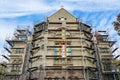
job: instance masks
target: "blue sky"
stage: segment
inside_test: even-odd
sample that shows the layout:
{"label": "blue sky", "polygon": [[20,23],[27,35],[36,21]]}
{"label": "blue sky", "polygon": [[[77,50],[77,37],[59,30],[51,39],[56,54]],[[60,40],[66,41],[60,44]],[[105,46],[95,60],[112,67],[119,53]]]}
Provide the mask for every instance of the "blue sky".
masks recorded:
{"label": "blue sky", "polygon": [[[19,26],[23,27],[28,26],[29,26],[32,28],[34,23],[37,23],[44,20],[49,16],[61,8],[61,6],[64,6],[64,8],[81,20],[86,23],[92,23],[92,25],[93,29],[98,30],[108,30],[108,32],[111,36],[110,37],[115,39],[118,40],[117,46],[120,46],[120,38],[117,34],[112,25],[112,22],[116,20],[116,16],[120,13],[120,0],[108,0],[110,1],[104,0],[0,0],[0,52],[1,50],[0,54],[4,54],[7,53],[3,48],[3,47],[6,37],[11,36],[12,36],[13,32],[14,32],[16,27]],[[0,57],[0,58],[4,59],[1,56]]]}

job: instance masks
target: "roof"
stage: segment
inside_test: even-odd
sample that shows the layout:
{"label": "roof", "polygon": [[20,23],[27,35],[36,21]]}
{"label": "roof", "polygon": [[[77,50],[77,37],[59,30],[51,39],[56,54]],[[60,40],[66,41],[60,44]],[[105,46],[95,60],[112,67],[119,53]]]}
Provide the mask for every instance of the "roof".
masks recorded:
{"label": "roof", "polygon": [[63,18],[62,17],[67,19],[66,22],[74,22],[78,19],[77,18],[66,10],[67,9],[62,8],[56,12],[52,15],[48,17],[48,20],[51,22],[59,22],[60,21],[59,18]]}

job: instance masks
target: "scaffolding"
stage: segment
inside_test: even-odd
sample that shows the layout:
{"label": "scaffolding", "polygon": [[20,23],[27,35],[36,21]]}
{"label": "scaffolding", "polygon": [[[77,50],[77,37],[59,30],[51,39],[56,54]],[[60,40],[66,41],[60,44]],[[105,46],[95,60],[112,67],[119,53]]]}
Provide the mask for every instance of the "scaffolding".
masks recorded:
{"label": "scaffolding", "polygon": [[[28,80],[36,80],[36,79],[40,80],[44,80],[45,72],[45,63],[46,65],[45,59],[46,55],[45,55],[47,52],[46,47],[47,49],[47,37],[46,37],[48,33],[45,31],[46,29],[46,25],[49,25],[45,23],[47,22],[42,22],[39,24],[35,24],[34,27],[33,39],[31,43],[32,49],[31,47],[30,54],[29,63],[30,63],[28,71],[29,71],[29,76]],[[44,49],[42,53],[42,55],[38,54],[39,50],[42,50],[40,49]],[[44,30],[45,32],[46,35],[42,36],[41,35],[41,34]],[[33,64],[38,64],[40,65],[33,66]],[[42,63],[41,64],[39,63],[39,59]],[[40,42],[37,44],[36,46],[36,42]],[[36,74],[38,75],[33,75]]]}
{"label": "scaffolding", "polygon": [[[24,62],[24,59],[26,54],[25,50],[26,52],[25,48],[26,49],[24,45],[27,43],[28,36],[32,35],[31,34],[31,31],[30,33],[29,28],[23,28],[23,29],[19,27],[17,27],[14,33],[14,36],[10,38],[11,37],[7,37],[6,40],[7,43],[4,45],[4,49],[9,53],[10,53],[9,58],[10,56],[10,60],[7,56],[3,55],[3,57],[5,57],[8,61],[9,59],[9,63],[7,63],[7,70],[8,68],[6,75],[7,80],[18,80],[22,79],[22,73],[24,73],[24,68],[26,67],[25,65],[26,59]],[[20,47],[21,45],[22,45],[22,47]],[[16,46],[19,45],[20,45],[20,46]]]}
{"label": "scaffolding", "polygon": [[[4,48],[8,53],[10,53],[9,57],[2,55],[5,58],[10,62],[7,65],[8,68],[6,76],[7,80],[119,80],[117,71],[112,54],[116,52],[118,48],[112,48],[116,42],[117,41],[111,40],[109,38],[109,34],[105,31],[96,31],[94,35],[92,32],[92,25],[89,25],[85,23],[78,21],[75,17],[70,14],[65,12],[65,14],[69,16],[67,17],[60,13],[60,15],[55,17],[51,18],[53,19],[47,18],[47,20],[40,23],[34,25],[34,30],[32,34],[29,30],[29,28],[23,29],[19,27],[18,26],[15,32],[14,31],[14,35],[11,39],[9,38],[6,39],[7,45],[5,43]],[[65,17],[55,18],[59,16],[63,16]],[[116,56],[115,58],[119,57],[120,56]]]}
{"label": "scaffolding", "polygon": [[95,34],[97,41],[99,51],[100,59],[102,62],[100,65],[101,65],[101,68],[103,79],[110,80],[119,80],[118,73],[116,65],[114,61],[113,54],[118,48],[119,47],[114,48],[112,51],[111,47],[112,49],[112,46],[117,42],[109,39],[109,35],[108,35],[107,31],[96,31]]}
{"label": "scaffolding", "polygon": [[4,75],[6,75],[6,71],[7,67],[5,62],[1,63],[0,64],[0,80],[6,80],[6,76]]}
{"label": "scaffolding", "polygon": [[[29,62],[30,60],[31,66],[29,68],[30,75],[29,76],[29,80],[34,80],[38,79],[45,80],[50,78],[51,79],[66,79],[66,80],[70,78],[71,79],[86,79],[84,80],[91,79],[98,80],[98,75],[97,77],[96,71],[98,74],[98,68],[96,67],[85,66],[84,60],[89,60],[93,62],[94,63],[96,63],[96,59],[95,56],[92,57],[84,55],[83,49],[84,50],[86,49],[89,53],[90,51],[92,52],[88,54],[96,55],[94,51],[96,49],[93,47],[91,47],[93,42],[91,39],[92,39],[91,27],[83,23],[79,22],[68,22],[64,23],[60,22],[46,22],[48,23],[43,22],[35,26],[34,29],[34,31],[32,43],[33,48],[32,48],[31,52],[31,56]],[[73,49],[78,49],[82,50],[81,55],[68,55],[65,51],[70,48]],[[59,77],[56,76],[56,78],[51,76],[52,77],[47,77],[45,76],[50,75],[49,70],[61,70],[62,75]],[[84,66],[76,66],[76,67],[70,62],[72,62],[72,57],[73,59],[75,58],[82,59],[83,64],[82,65]],[[76,70],[80,70],[80,76],[81,76],[81,73],[83,73],[83,77],[71,77],[69,77],[67,76],[71,74],[69,72],[75,71]],[[63,24],[61,28],[53,29],[48,29],[49,25],[50,24]],[[66,24],[77,24],[79,26],[78,29],[70,29],[66,28]],[[80,41],[81,46],[76,46],[70,45],[73,38]],[[44,59],[50,59],[54,59],[54,63],[55,62],[53,66],[48,66],[44,64],[46,64],[46,60]],[[59,35],[59,31],[61,33],[61,37],[55,37],[55,35],[52,37],[48,36],[49,34],[47,33],[51,32],[55,32],[58,31],[56,36]],[[69,35],[71,35],[70,31],[76,32],[76,31],[80,33],[80,37],[74,37]],[[54,52],[55,54],[53,55],[45,55],[47,54],[47,50],[51,49],[54,48],[55,52]],[[54,41],[56,45],[52,46],[48,45],[48,40],[54,40]],[[34,66],[32,65],[39,64],[39,60],[41,60],[42,63],[40,65]],[[83,43],[84,40],[85,42],[85,44],[88,45],[90,44],[90,46],[85,46],[81,43]],[[43,54],[38,54],[41,49],[43,49],[44,52],[40,52]],[[83,33],[85,37],[83,37],[81,33]],[[56,53],[56,49],[59,52],[57,53]],[[59,63],[57,63],[61,61],[63,62]],[[39,78],[37,75],[38,74],[39,74]],[[47,28],[46,30],[46,26],[48,26]],[[66,32],[68,32],[67,34],[66,36]],[[45,33],[44,35],[43,37],[43,33]],[[32,75],[35,74],[36,74],[36,75]],[[65,77],[63,76],[66,75]],[[69,61],[70,63],[68,63]],[[62,51],[64,52],[61,52]]]}
{"label": "scaffolding", "polygon": [[[82,46],[82,52],[83,54],[83,48],[85,48],[93,52],[90,53],[95,56],[93,57],[88,56],[84,56],[84,54],[81,55],[83,55],[83,60],[87,57],[88,60],[88,58],[93,60],[93,63],[97,64],[96,65],[95,69],[94,66],[92,70],[92,67],[86,66],[85,67],[84,61],[81,62],[83,62],[84,79],[86,80],[91,79],[89,80],[93,79],[96,80],[100,80],[100,79],[99,75],[100,77],[99,72],[99,68],[98,64],[99,66],[98,62],[97,58],[98,59],[97,53],[98,54],[96,50],[96,47],[94,43],[94,40],[92,40],[94,37],[92,33],[91,34],[91,30],[92,30],[90,26],[82,23],[80,21],[79,23],[80,27],[79,25],[80,32],[83,32],[85,37],[86,38],[82,38],[81,36],[81,41],[81,45],[84,45],[82,44],[83,42],[82,41],[86,41],[85,42],[87,45],[87,46]],[[89,42],[90,43],[90,47],[88,47],[88,43]],[[91,73],[93,77],[89,77],[91,76]],[[82,36],[81,33],[80,35]]]}

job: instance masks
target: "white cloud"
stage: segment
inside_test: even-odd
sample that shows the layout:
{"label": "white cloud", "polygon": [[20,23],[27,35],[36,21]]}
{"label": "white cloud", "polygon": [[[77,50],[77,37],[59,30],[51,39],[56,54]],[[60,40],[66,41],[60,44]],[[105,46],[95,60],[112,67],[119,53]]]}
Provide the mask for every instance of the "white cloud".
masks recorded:
{"label": "white cloud", "polygon": [[46,13],[50,11],[57,10],[63,5],[65,8],[71,11],[77,10],[86,11],[97,11],[112,10],[120,10],[119,7],[120,7],[119,3],[120,5],[120,1],[118,0],[111,0],[107,1],[103,0],[86,0],[88,1],[82,0],[56,0],[52,2],[48,2],[47,0],[0,0],[0,18],[13,17],[23,16],[26,15],[40,13],[38,14],[45,13]]}
{"label": "white cloud", "polygon": [[8,22],[0,20],[0,39],[2,42],[5,38],[7,33],[8,35],[12,33],[13,33],[14,29],[15,24],[14,26],[11,22]]}
{"label": "white cloud", "polygon": [[99,27],[101,28],[102,27],[106,27],[104,26],[107,22],[107,19],[105,18],[103,18],[100,23]]}
{"label": "white cloud", "polygon": [[16,26],[12,24],[14,23],[3,21],[4,20],[0,20],[0,51],[4,50],[3,49],[3,45],[4,47],[5,40],[8,36],[12,36],[12,35],[14,31],[14,26]]}
{"label": "white cloud", "polygon": [[0,16],[1,18],[5,18],[22,16],[31,14],[42,13],[46,13],[50,10],[50,6],[48,6],[41,0],[42,1],[37,0],[33,1],[35,0],[13,0],[11,1],[7,0],[4,0],[0,1],[0,14],[1,14]]}
{"label": "white cloud", "polygon": [[[0,19],[0,43],[4,43],[5,39],[9,37],[10,39],[10,35],[12,39],[12,37],[14,32],[18,25],[20,27],[25,27],[30,26],[31,27],[32,22],[31,24],[32,20],[31,22],[25,20],[23,21],[18,22],[14,20],[4,20]],[[1,46],[1,45],[0,44],[0,46]]]}
{"label": "white cloud", "polygon": [[8,53],[4,50],[3,45],[4,47],[5,40],[7,36],[12,36],[12,35],[14,31],[14,27],[13,23],[7,22],[3,20],[0,20],[0,62],[5,61],[6,61],[5,58],[2,57],[2,53],[3,54],[7,55]]}
{"label": "white cloud", "polygon": [[[5,61],[5,58],[2,57],[2,54],[4,54],[4,55],[8,55],[9,53],[3,47],[4,47],[5,41],[6,39],[12,39],[13,38],[13,34],[15,30],[17,28],[17,25],[23,25],[22,27],[26,27],[27,24],[30,24],[29,22],[25,24],[24,21],[23,22],[20,22],[20,23],[16,21],[13,20],[2,20],[0,19],[0,63],[1,61]],[[25,25],[25,26],[24,25]],[[6,45],[7,45],[7,44]]]}

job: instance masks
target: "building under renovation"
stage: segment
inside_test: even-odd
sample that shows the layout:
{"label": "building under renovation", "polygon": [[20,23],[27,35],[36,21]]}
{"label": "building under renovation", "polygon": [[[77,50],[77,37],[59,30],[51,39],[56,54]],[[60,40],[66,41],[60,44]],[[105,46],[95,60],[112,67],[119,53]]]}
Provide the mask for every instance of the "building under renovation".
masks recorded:
{"label": "building under renovation", "polygon": [[13,38],[9,39],[10,38],[6,39],[6,41],[9,45],[9,47],[5,46],[4,48],[10,53],[11,53],[9,62],[7,65],[7,71],[6,76],[7,80],[119,80],[118,72],[112,53],[113,53],[119,48],[112,49],[113,44],[114,45],[116,41],[113,41],[108,38],[109,36],[107,32],[105,31],[98,31],[92,32],[92,26],[87,24],[80,21],[75,17],[63,8],[61,8],[61,9],[49,17],[44,21],[40,23],[34,25],[34,31],[32,32],[28,30],[30,29],[25,29],[17,28]]}
{"label": "building under renovation", "polygon": [[6,76],[5,73],[6,75],[6,67],[7,67],[5,62],[1,62],[3,63],[0,63],[0,80],[5,80]]}

